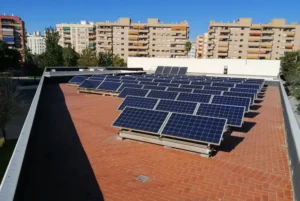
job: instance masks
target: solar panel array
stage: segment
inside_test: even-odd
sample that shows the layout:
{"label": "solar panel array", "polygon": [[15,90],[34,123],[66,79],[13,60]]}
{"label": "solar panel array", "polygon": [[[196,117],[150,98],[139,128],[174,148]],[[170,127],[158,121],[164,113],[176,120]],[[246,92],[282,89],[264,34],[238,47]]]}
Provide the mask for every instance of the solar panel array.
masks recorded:
{"label": "solar panel array", "polygon": [[76,76],[69,81],[69,83],[79,84],[79,89],[98,90],[109,91],[119,93],[118,97],[125,99],[118,109],[123,111],[113,125],[117,127],[156,134],[162,136],[167,136],[171,138],[182,139],[211,144],[220,145],[225,126],[241,127],[243,123],[244,115],[250,108],[264,84],[264,80],[255,79],[200,76],[192,76],[180,75],[187,69],[175,67],[157,67],[157,74],[132,76],[94,75],[90,77],[80,76]]}

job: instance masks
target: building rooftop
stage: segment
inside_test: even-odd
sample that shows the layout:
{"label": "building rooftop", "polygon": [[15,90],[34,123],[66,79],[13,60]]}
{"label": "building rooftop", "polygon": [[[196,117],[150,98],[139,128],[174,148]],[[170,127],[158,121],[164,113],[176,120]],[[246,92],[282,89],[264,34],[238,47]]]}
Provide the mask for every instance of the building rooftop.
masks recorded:
{"label": "building rooftop", "polygon": [[[243,128],[233,130],[231,135],[223,143],[216,155],[210,158],[202,158],[197,154],[146,143],[128,140],[121,141],[117,139],[118,129],[111,126],[113,122],[119,114],[118,107],[123,100],[116,97],[77,93],[77,88],[61,84],[46,84],[43,89],[36,116],[37,121],[32,132],[26,155],[31,157],[25,158],[16,194],[15,200],[132,200],[231,200],[292,200],[293,196],[287,151],[283,113],[281,105],[279,88],[274,86],[268,86],[262,99],[258,101],[246,118]],[[145,176],[146,182],[137,181],[138,176]]]}

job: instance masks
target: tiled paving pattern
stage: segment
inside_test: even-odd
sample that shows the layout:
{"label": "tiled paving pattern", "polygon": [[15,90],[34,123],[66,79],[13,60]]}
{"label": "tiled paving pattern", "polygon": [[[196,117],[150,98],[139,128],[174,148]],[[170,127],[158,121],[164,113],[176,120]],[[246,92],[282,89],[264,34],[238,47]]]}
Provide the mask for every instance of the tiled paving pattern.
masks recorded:
{"label": "tiled paving pattern", "polygon": [[[263,102],[257,104],[262,107],[256,108],[247,120],[245,130],[235,130],[230,137],[224,140],[221,150],[213,158],[202,158],[198,155],[177,150],[165,148],[161,146],[127,140],[121,141],[116,139],[118,130],[110,126],[119,114],[117,109],[122,100],[115,97],[105,97],[97,95],[77,94],[76,88],[64,85],[60,85],[65,97],[67,106],[80,139],[91,165],[105,200],[131,200],[147,200],[151,201],[158,200],[164,201],[171,200],[220,200],[225,201],[245,200],[249,201],[284,200],[292,200],[292,192],[285,139],[284,126],[279,91],[277,87],[268,87]],[[147,182],[141,182],[136,180],[141,174],[150,178]]]}

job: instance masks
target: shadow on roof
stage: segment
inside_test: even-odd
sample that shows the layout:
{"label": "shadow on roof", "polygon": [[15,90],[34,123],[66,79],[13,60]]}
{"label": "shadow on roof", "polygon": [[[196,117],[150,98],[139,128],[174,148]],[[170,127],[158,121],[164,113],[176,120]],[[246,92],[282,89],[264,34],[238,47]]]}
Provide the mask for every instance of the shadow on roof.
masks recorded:
{"label": "shadow on roof", "polygon": [[255,100],[254,103],[257,104],[262,103],[264,101],[262,100]]}
{"label": "shadow on roof", "polygon": [[244,117],[249,118],[254,118],[260,114],[258,112],[254,112],[250,111],[252,112],[245,113]]}
{"label": "shadow on roof", "polygon": [[99,201],[104,200],[103,196],[91,166],[79,138],[66,105],[64,96],[58,84],[45,84],[42,92],[28,145],[14,201],[15,200],[46,201],[68,201],[66,200],[79,201],[85,200],[94,201]]}
{"label": "shadow on roof", "polygon": [[217,147],[216,150],[217,152],[215,153],[216,155],[219,150],[220,151],[226,152],[230,152],[244,140],[244,138],[243,137],[233,136],[226,136],[223,141],[221,145],[222,146]]}
{"label": "shadow on roof", "polygon": [[247,133],[257,124],[254,122],[248,122],[246,121],[242,124],[244,125],[240,128],[234,128],[230,129],[232,130],[233,133],[233,131],[245,133]]}
{"label": "shadow on roof", "polygon": [[249,107],[251,108],[249,109],[253,110],[257,110],[263,106],[259,105],[253,105]]}

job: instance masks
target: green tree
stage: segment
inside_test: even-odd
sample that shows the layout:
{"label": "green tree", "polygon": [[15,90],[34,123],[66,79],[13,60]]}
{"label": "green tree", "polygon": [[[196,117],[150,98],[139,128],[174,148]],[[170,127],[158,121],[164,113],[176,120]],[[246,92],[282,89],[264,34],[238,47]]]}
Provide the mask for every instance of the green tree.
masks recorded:
{"label": "green tree", "polygon": [[190,41],[187,41],[185,44],[185,46],[186,56],[191,49],[192,45],[192,43]]}
{"label": "green tree", "polygon": [[113,66],[113,54],[110,52],[99,52],[98,55],[99,61],[98,65],[99,63],[99,66]]}
{"label": "green tree", "polygon": [[64,66],[75,66],[77,65],[77,61],[79,57],[77,52],[71,47],[70,46],[68,47],[63,48],[62,54],[64,63]]}
{"label": "green tree", "polygon": [[113,64],[111,65],[116,66],[121,66],[122,67],[127,66],[127,65],[123,58],[122,58],[117,55],[116,54],[113,58]]}
{"label": "green tree", "polygon": [[6,42],[0,40],[0,71],[2,71],[13,68],[17,68],[20,67],[21,57],[21,56],[20,52],[14,49],[10,49],[7,44]]}
{"label": "green tree", "polygon": [[5,129],[7,124],[12,118],[13,116],[17,111],[20,106],[17,102],[18,91],[17,87],[17,83],[15,80],[8,78],[0,78],[0,95],[1,93],[0,100],[0,128],[2,132],[2,135],[5,141],[7,138]]}
{"label": "green tree", "polygon": [[77,62],[79,66],[97,66],[99,61],[98,62],[98,58],[96,56],[94,51],[89,48],[85,48],[87,49],[84,49]]}
{"label": "green tree", "polygon": [[54,28],[50,27],[48,28],[47,28],[45,33],[46,37],[45,38],[46,50],[42,57],[43,58],[42,65],[43,63],[43,67],[48,66],[62,66],[64,62],[62,54],[62,47],[58,44],[60,36],[59,35],[59,34]]}

